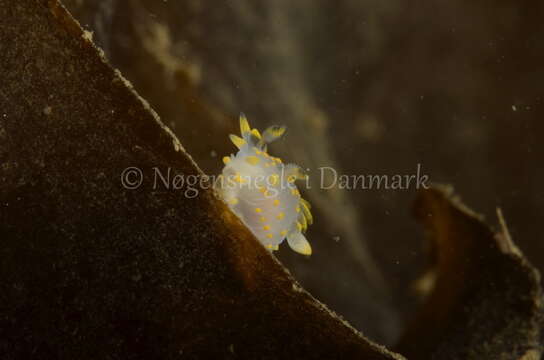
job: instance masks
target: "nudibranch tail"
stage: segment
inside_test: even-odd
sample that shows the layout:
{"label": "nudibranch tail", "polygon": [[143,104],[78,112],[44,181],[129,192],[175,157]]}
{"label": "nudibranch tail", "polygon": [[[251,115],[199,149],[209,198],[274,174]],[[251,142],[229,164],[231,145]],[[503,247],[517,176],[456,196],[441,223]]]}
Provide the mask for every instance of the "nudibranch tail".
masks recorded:
{"label": "nudibranch tail", "polygon": [[295,181],[308,178],[299,166],[292,164],[284,165],[281,159],[268,154],[267,145],[283,136],[286,131],[286,126],[272,126],[266,129],[262,134],[256,129],[252,129],[245,115],[240,114],[240,136],[230,134],[230,139],[238,149],[237,154],[223,157],[224,168],[222,173],[219,191],[225,201],[233,211],[250,229],[261,243],[271,250],[278,250],[279,245],[286,239],[290,247],[295,251],[305,255],[310,255],[312,251],[309,243],[303,233],[313,221],[309,203],[301,197]]}
{"label": "nudibranch tail", "polygon": [[307,255],[311,255],[312,251],[311,247],[309,243],[303,234],[299,232],[300,233],[293,233],[287,236],[287,240],[290,247],[294,250],[302,254]]}

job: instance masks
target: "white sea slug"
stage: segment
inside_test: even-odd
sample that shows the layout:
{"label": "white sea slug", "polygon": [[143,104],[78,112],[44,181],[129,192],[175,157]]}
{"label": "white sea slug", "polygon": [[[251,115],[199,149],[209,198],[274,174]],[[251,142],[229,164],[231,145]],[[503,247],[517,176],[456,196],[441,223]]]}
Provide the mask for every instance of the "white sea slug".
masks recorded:
{"label": "white sea slug", "polygon": [[272,126],[266,129],[261,136],[257,129],[251,129],[245,116],[241,113],[240,120],[241,137],[230,135],[230,139],[239,149],[237,154],[222,158],[225,166],[222,172],[219,191],[225,201],[233,211],[253,233],[262,244],[271,250],[277,250],[279,245],[286,238],[289,245],[293,250],[305,255],[310,255],[312,251],[311,247],[303,233],[312,221],[310,205],[306,200],[302,199],[299,191],[294,183],[298,179],[306,179],[306,176],[298,166],[293,164],[284,165],[280,159],[269,155],[267,151],[267,144],[281,137],[285,132],[285,127]]}

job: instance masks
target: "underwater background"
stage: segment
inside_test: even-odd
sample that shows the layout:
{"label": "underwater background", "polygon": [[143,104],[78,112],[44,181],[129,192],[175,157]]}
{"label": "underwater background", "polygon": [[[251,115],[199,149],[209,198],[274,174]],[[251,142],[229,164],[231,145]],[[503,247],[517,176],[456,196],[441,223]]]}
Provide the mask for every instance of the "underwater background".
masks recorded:
{"label": "underwater background", "polygon": [[238,132],[238,114],[245,113],[253,126],[262,129],[274,124],[287,126],[286,136],[269,146],[269,153],[308,169],[311,187],[300,191],[312,205],[314,223],[305,233],[314,251],[309,258],[293,252],[284,245],[274,254],[303,288],[375,342],[393,347],[424,301],[421,279],[437,251],[414,216],[417,188],[397,189],[324,189],[319,186],[321,167],[330,167],[342,174],[412,175],[419,169],[435,184],[449,184],[470,208],[482,215],[494,230],[501,229],[496,210],[501,209],[511,236],[528,261],[541,271],[544,267],[544,248],[540,228],[544,211],[543,118],[544,44],[544,4],[509,0],[472,2],[467,0],[409,2],[397,0],[330,1],[324,0],[275,1],[66,0],[62,2],[105,55],[106,59],[130,81],[139,95],[152,107],[204,173],[217,176],[223,168],[222,157],[236,152],[227,135]]}

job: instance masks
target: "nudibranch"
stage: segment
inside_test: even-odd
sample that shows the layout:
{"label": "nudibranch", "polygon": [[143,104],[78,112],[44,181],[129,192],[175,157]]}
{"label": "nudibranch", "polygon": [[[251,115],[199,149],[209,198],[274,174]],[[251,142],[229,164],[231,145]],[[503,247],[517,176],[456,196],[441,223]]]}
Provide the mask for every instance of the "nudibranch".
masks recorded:
{"label": "nudibranch", "polygon": [[292,164],[284,165],[281,159],[268,154],[267,145],[281,137],[287,129],[283,126],[272,126],[266,129],[262,134],[256,129],[251,128],[244,114],[240,114],[240,123],[241,137],[231,134],[230,139],[238,149],[237,153],[223,158],[224,166],[218,191],[230,208],[253,233],[266,248],[277,251],[279,246],[286,238],[289,245],[294,251],[309,256],[312,252],[311,246],[304,235],[308,225],[313,222],[309,203],[301,197],[299,190],[295,184],[296,180],[306,179],[306,175],[299,166]]}

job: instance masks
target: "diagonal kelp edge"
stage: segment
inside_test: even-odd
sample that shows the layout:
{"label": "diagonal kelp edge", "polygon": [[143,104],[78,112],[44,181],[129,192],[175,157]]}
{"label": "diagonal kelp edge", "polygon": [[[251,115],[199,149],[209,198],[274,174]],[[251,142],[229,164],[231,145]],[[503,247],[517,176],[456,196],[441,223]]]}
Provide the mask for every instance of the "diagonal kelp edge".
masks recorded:
{"label": "diagonal kelp edge", "polygon": [[[201,358],[205,357],[263,359],[294,358],[327,358],[402,359],[366,339],[304,291],[209,190],[192,197],[182,190],[169,189],[152,179],[159,172],[172,175],[203,176],[181,145],[121,75],[111,68],[91,40],[57,0],[0,0],[0,72],[0,242],[0,356],[5,359],[168,358]],[[128,188],[121,181],[126,168],[133,168]],[[140,169],[142,184],[137,186]]]}

